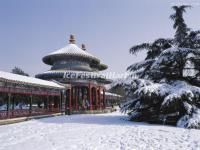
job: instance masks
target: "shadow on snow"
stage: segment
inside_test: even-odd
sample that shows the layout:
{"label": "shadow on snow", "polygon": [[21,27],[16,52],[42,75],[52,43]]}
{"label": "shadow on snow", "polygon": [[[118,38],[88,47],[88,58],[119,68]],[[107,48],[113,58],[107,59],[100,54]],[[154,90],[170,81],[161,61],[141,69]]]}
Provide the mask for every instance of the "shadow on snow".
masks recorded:
{"label": "shadow on snow", "polygon": [[152,125],[147,123],[139,122],[133,122],[126,119],[128,118],[124,115],[116,115],[104,114],[96,115],[86,114],[82,114],[80,115],[76,115],[64,116],[60,116],[49,118],[39,119],[38,121],[46,123],[59,124],[88,124],[93,125],[91,124],[98,125],[111,125],[128,126],[157,126],[157,125]]}

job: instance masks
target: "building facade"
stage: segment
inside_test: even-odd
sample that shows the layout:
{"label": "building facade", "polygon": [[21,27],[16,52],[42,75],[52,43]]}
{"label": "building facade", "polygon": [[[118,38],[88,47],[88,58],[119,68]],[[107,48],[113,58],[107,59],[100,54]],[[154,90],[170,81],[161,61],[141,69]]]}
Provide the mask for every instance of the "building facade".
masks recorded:
{"label": "building facade", "polygon": [[61,84],[66,87],[65,96],[66,102],[65,107],[71,111],[89,110],[93,110],[104,109],[106,105],[105,96],[105,85],[112,82],[104,77],[105,76],[100,75],[100,71],[107,70],[107,65],[101,63],[100,59],[87,52],[86,48],[83,43],[80,49],[76,44],[75,36],[70,35],[69,43],[68,45],[49,54],[42,59],[44,63],[51,66],[50,70],[40,74],[36,75],[36,78],[47,80],[53,80]]}
{"label": "building facade", "polygon": [[66,88],[54,82],[46,81],[30,77],[23,76],[5,72],[0,71],[0,119],[6,119],[20,117],[25,117],[41,115],[47,115],[61,112],[62,108],[62,91]]}
{"label": "building facade", "polygon": [[35,78],[8,73],[0,71],[0,119],[4,119],[20,117],[24,117],[40,115],[45,115],[50,114],[68,112],[69,113],[74,112],[87,111],[100,110],[104,110],[106,106],[111,106],[112,104],[120,99],[120,96],[118,95],[106,92],[105,85],[111,83],[112,81],[105,78],[100,72],[107,69],[107,65],[101,63],[100,59],[94,56],[87,51],[83,43],[80,49],[76,44],[75,38],[72,34],[69,40],[69,44],[63,48],[57,50],[49,54],[43,58],[43,62],[51,66],[50,70],[40,74],[37,74]]}

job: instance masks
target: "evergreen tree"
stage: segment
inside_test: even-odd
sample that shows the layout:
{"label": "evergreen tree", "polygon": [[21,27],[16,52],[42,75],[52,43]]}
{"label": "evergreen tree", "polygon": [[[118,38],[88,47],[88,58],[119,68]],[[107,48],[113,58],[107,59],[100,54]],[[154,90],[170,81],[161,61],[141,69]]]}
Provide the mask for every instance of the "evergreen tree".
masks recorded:
{"label": "evergreen tree", "polygon": [[149,73],[149,68],[150,70],[151,66],[155,60],[160,54],[162,51],[168,48],[172,47],[173,43],[173,40],[171,39],[165,39],[161,38],[156,40],[152,43],[143,43],[139,45],[134,46],[130,49],[130,53],[132,54],[136,54],[141,51],[144,50],[148,51],[147,52],[147,55],[144,61],[137,63],[136,63],[132,65],[127,68],[128,71],[131,71],[141,78],[145,78]]}
{"label": "evergreen tree", "polygon": [[184,40],[188,34],[189,28],[187,28],[187,26],[185,22],[183,17],[183,13],[186,12],[186,8],[190,8],[192,6],[184,5],[182,6],[173,6],[172,9],[176,12],[169,17],[174,21],[173,29],[174,28],[176,30],[175,35],[175,41],[178,46],[182,46],[182,44],[184,41]]}
{"label": "evergreen tree", "polygon": [[29,76],[29,74],[25,73],[21,68],[17,67],[14,67],[16,68],[12,69],[11,73],[12,73],[25,76]]}
{"label": "evergreen tree", "polygon": [[117,94],[122,96],[123,98],[125,96],[125,92],[123,86],[118,84],[119,85],[113,86],[108,90],[109,92]]}
{"label": "evergreen tree", "polygon": [[128,112],[131,120],[171,124],[175,124],[179,126],[190,128],[200,128],[200,65],[200,42],[199,31],[190,31],[184,21],[183,14],[188,6],[174,6],[175,13],[170,16],[174,22],[174,28],[176,31],[174,39],[159,39],[152,43],[145,43],[134,46],[130,49],[131,54],[135,54],[141,50],[147,50],[147,56],[144,61],[132,65],[127,69],[137,75],[138,79],[134,79],[130,84],[123,84],[126,91],[127,97],[129,97],[129,101],[122,105],[122,110]]}

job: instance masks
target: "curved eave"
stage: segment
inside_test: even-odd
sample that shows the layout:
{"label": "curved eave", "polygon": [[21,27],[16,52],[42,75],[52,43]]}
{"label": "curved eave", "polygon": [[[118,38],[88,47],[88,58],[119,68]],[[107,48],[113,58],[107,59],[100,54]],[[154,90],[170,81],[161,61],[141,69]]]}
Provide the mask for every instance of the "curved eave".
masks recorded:
{"label": "curved eave", "polygon": [[105,64],[100,64],[99,66],[99,70],[102,71],[107,69],[109,67]]}
{"label": "curved eave", "polygon": [[[48,72],[36,75],[36,78],[47,79],[64,78],[64,76],[65,72],[59,71],[61,72],[57,71],[59,72]],[[96,78],[90,77],[92,78],[88,77],[90,78],[83,78],[83,80],[95,80],[100,83],[104,84],[108,84],[112,83],[112,80],[108,79],[105,78],[100,75],[101,76],[94,77]],[[74,79],[81,79],[79,78],[68,78],[69,80]]]}
{"label": "curved eave", "polygon": [[101,78],[97,81],[100,83],[107,84],[111,84],[113,81],[109,79],[105,79]]}
{"label": "curved eave", "polygon": [[73,57],[75,59],[83,59],[96,63],[100,63],[100,60],[98,58],[90,56],[85,55],[81,55],[80,53],[80,55],[74,54],[55,54],[51,55],[48,55],[44,57],[43,58],[43,62],[48,65],[53,65],[54,61],[57,60],[61,59],[65,59]]}

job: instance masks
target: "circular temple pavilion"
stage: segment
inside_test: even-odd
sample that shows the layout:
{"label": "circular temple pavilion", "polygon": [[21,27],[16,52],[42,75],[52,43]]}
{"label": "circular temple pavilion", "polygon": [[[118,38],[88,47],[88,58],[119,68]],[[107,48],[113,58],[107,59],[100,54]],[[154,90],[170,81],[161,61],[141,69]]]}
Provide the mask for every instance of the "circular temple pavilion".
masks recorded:
{"label": "circular temple pavilion", "polygon": [[40,74],[36,75],[36,77],[41,79],[48,80],[53,80],[62,85],[66,87],[66,89],[63,93],[63,102],[62,102],[65,107],[64,109],[68,109],[71,111],[90,110],[105,109],[105,84],[110,84],[111,81],[102,76],[99,72],[107,69],[107,65],[101,63],[100,59],[94,56],[87,51],[83,43],[80,49],[76,44],[75,36],[70,35],[69,43],[68,45],[49,54],[42,59],[44,63],[51,66],[50,70]]}

